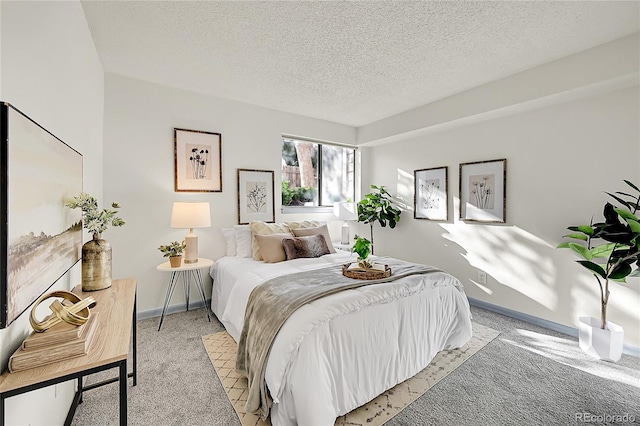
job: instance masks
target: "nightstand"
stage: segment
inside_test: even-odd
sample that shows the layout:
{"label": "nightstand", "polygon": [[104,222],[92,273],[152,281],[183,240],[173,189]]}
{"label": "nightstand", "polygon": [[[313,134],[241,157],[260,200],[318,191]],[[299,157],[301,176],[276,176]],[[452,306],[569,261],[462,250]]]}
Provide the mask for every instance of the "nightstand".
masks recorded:
{"label": "nightstand", "polygon": [[346,244],[342,244],[341,242],[337,241],[331,243],[333,244],[333,245],[336,250],[351,252],[353,245],[352,243]]}
{"label": "nightstand", "polygon": [[198,258],[198,261],[194,263],[183,263],[178,267],[171,267],[168,261],[157,266],[156,269],[162,272],[171,272],[164,305],[158,329],[160,331],[169,303],[179,279],[182,278],[185,295],[187,310],[189,310],[189,292],[192,277],[198,289],[203,302],[206,314],[209,321],[211,321],[204,291],[204,286],[200,269],[211,267],[215,261],[204,258]]}

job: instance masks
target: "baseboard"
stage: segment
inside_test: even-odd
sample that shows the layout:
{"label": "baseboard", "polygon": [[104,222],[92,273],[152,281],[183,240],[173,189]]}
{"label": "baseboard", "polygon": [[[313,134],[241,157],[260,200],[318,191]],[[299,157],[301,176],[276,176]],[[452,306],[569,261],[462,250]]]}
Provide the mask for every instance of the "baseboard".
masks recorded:
{"label": "baseboard", "polygon": [[[578,338],[578,329],[534,316],[507,308],[476,299],[468,297],[469,303],[472,305],[513,318],[535,325],[554,331]],[[631,345],[625,343],[623,349],[623,353],[637,357],[640,357],[640,347]]]}
{"label": "baseboard", "polygon": [[[141,320],[150,318],[159,317],[162,315],[162,308],[153,309],[144,311],[138,311],[136,316],[137,320]],[[169,306],[165,315],[167,315],[178,312],[183,312],[187,311],[186,301],[185,303],[174,305]],[[195,309],[200,308],[205,306],[201,299],[198,301],[190,301],[189,305],[189,309]],[[210,299],[206,301],[207,308],[211,303]]]}

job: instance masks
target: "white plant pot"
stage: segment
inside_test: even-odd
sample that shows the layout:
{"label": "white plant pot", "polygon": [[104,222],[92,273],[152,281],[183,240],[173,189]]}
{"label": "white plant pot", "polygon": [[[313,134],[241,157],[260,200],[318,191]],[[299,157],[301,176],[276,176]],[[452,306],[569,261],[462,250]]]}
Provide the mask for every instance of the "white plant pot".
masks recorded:
{"label": "white plant pot", "polygon": [[623,348],[624,334],[624,329],[620,326],[607,320],[606,329],[601,329],[601,321],[599,318],[587,317],[579,317],[579,345],[582,350],[589,355],[601,360],[616,362],[621,358]]}

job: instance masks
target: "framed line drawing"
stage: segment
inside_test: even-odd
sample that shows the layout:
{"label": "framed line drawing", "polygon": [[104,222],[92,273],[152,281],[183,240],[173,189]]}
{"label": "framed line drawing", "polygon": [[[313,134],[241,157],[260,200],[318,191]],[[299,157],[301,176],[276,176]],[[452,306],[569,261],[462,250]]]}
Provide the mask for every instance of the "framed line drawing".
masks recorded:
{"label": "framed line drawing", "polygon": [[485,161],[465,163],[460,164],[459,176],[460,212],[460,219],[466,221],[482,222],[505,223],[506,219],[506,159],[498,159]]}
{"label": "framed line drawing", "polygon": [[175,192],[222,192],[222,137],[220,133],[209,132],[174,128],[175,181]]}
{"label": "framed line drawing", "polygon": [[253,221],[275,222],[274,187],[274,171],[262,170],[238,169],[238,224],[248,224]]}
{"label": "framed line drawing", "polygon": [[82,239],[82,213],[64,206],[83,190],[83,159],[82,155],[8,103],[0,103],[0,161],[1,165],[0,192],[0,222],[2,226],[0,248],[0,328],[7,327],[81,259]]}
{"label": "framed line drawing", "polygon": [[444,221],[448,220],[448,167],[442,167],[414,170],[414,218],[438,221]]}

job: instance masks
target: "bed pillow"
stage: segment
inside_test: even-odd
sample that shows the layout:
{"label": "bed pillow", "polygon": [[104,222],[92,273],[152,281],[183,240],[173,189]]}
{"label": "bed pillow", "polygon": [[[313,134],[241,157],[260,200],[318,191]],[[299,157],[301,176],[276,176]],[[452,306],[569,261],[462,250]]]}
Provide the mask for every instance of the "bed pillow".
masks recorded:
{"label": "bed pillow", "polygon": [[251,258],[252,256],[252,234],[251,229],[249,225],[238,225],[234,226],[236,237],[236,257]]}
{"label": "bed pillow", "polygon": [[327,223],[314,220],[306,220],[304,221],[297,221],[285,222],[289,228],[291,232],[297,229],[316,228]]}
{"label": "bed pillow", "polygon": [[310,228],[304,228],[292,229],[292,233],[297,237],[316,235],[321,235],[324,237],[325,241],[330,253],[336,253],[336,251],[332,244],[330,236],[328,230],[327,225],[322,225],[322,226]]}
{"label": "bed pillow", "polygon": [[252,253],[252,257],[256,260],[263,260],[260,254],[259,247],[255,236],[258,235],[285,234],[290,232],[288,225],[285,223],[270,223],[259,221],[252,221],[250,224],[252,234],[253,234],[251,249]]}
{"label": "bed pillow", "polygon": [[283,238],[282,243],[286,256],[287,260],[290,260],[298,258],[314,258],[330,253],[323,235],[314,235],[310,236],[289,238]]}
{"label": "bed pillow", "polygon": [[225,239],[226,245],[226,256],[236,256],[237,252],[236,233],[234,228],[222,228],[221,231]]}
{"label": "bed pillow", "polygon": [[275,263],[287,260],[287,258],[283,247],[282,240],[285,238],[293,238],[294,236],[289,233],[283,234],[255,235],[255,237],[259,246],[259,251],[265,263]]}

